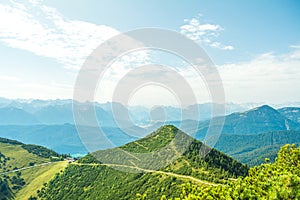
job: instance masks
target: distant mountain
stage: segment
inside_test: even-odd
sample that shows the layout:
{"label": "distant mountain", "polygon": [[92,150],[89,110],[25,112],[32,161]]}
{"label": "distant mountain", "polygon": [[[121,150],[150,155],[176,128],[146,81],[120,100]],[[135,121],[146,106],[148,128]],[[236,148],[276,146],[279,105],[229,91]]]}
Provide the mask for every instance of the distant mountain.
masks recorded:
{"label": "distant mountain", "polygon": [[21,109],[13,107],[3,107],[5,108],[0,108],[0,125],[16,125],[14,124],[24,125],[39,124],[40,122],[34,115],[27,112]]}
{"label": "distant mountain", "polygon": [[[142,139],[125,145],[119,148],[128,152],[124,154],[116,149],[95,152],[93,155],[100,159],[100,161],[95,159],[92,155],[88,155],[80,160],[79,163],[71,164],[63,173],[59,175],[38,193],[40,198],[59,199],[136,199],[138,193],[147,195],[147,199],[159,199],[164,194],[169,198],[179,195],[180,188],[181,184],[188,181],[200,185],[204,187],[218,183],[226,183],[232,181],[228,179],[247,174],[247,167],[229,157],[212,148],[209,154],[204,158],[200,156],[199,150],[203,144],[199,141],[193,139],[173,126],[164,126],[146,137]],[[132,153],[141,153],[140,160],[145,154],[154,156],[152,160],[148,160],[148,164],[166,161],[158,158],[167,156],[171,161],[173,156],[177,157],[174,161],[156,170],[142,167],[147,167],[144,162],[129,156]],[[190,145],[182,155],[178,155],[177,149],[174,145],[175,138],[181,138],[180,142],[190,141]],[[100,158],[104,159],[113,155],[111,164],[102,162]],[[168,155],[158,154],[156,152],[164,148],[168,151]],[[113,162],[121,162],[123,166],[114,166]],[[137,173],[129,173],[134,171]]]}
{"label": "distant mountain", "polygon": [[298,124],[283,116],[276,110],[269,106],[265,105],[260,107],[252,109],[248,111],[239,113],[234,113],[225,117],[225,124],[223,130],[224,133],[241,133],[245,134],[258,133],[270,131],[283,130],[295,130],[299,129],[299,124]]}
{"label": "distant mountain", "polygon": [[24,143],[36,144],[41,145],[54,150],[60,153],[67,153],[74,154],[79,153],[83,154],[87,152],[83,145],[77,133],[76,129],[74,125],[68,124],[62,125],[33,125],[29,126],[13,125],[0,126],[0,137],[12,139],[20,141]]}
{"label": "distant mountain", "polygon": [[43,124],[60,124],[69,123],[74,124],[73,113],[72,108],[72,104],[67,104],[63,105],[52,105],[43,107],[33,113],[39,121]]}
{"label": "distant mountain", "polygon": [[[74,124],[72,105],[73,101],[70,99],[45,100],[31,99],[13,99],[0,98],[0,108],[16,108],[24,111],[30,114],[37,120],[25,122],[16,121],[12,116],[10,120],[11,124],[19,124],[17,125],[29,124],[33,125],[38,123],[43,124],[60,124],[69,123]],[[95,102],[92,103],[95,107],[97,113],[97,117],[101,126],[112,127],[118,127],[114,120],[117,116],[123,125],[130,127],[137,125],[143,127],[155,125],[155,123],[159,123],[162,125],[161,121],[157,121],[156,116],[151,120],[151,114],[155,115],[157,108],[148,108],[141,106],[131,106],[127,107],[119,103],[115,102],[99,103]],[[181,108],[172,106],[161,106],[159,112],[165,116],[162,122],[179,121],[189,120],[202,121],[212,119],[212,114],[213,108],[217,108],[221,105],[213,103],[203,103],[201,104],[196,104]],[[262,105],[259,103],[245,103],[241,104],[229,103],[225,103],[225,116],[237,112],[244,112],[256,106]],[[79,102],[75,102],[76,104],[80,104]],[[122,112],[121,116],[118,115]],[[85,106],[85,103],[81,104]],[[277,107],[279,106],[273,105]]]}
{"label": "distant mountain", "polygon": [[[12,99],[0,98],[0,108],[11,107],[20,109],[33,115],[42,124],[54,124],[75,123],[72,114],[72,105],[73,101],[69,99],[46,100],[30,99]],[[156,111],[142,106],[131,106],[127,107],[119,103],[115,102],[100,103],[94,102],[95,108],[104,110],[100,111],[98,109],[98,113],[105,113],[98,117],[104,126],[112,126],[116,127],[116,125],[113,121],[113,109],[115,113],[128,113],[132,122],[127,119],[121,123],[130,124],[127,126],[139,125],[146,126],[153,125],[150,123],[156,123],[155,121],[151,121],[151,111]],[[192,120],[200,121],[210,119],[212,111],[212,107],[218,105],[210,103],[206,103],[202,104],[197,104],[182,108],[170,106],[161,106],[166,115],[165,121]],[[244,105],[229,103],[226,106],[226,114],[239,111],[244,111],[249,109],[249,105]],[[199,114],[195,114],[195,109],[199,109]],[[17,121],[12,124],[19,124],[19,122]],[[185,116],[181,116],[183,112]]]}
{"label": "distant mountain", "polygon": [[1,107],[5,107],[12,101],[9,99],[0,97],[0,109]]}
{"label": "distant mountain", "polygon": [[[163,109],[165,116],[165,121],[175,121],[192,120],[201,121],[210,119],[212,116],[213,108],[215,107],[219,107],[220,105],[218,104],[208,103],[204,103],[202,104],[198,104],[192,105],[185,107],[182,108],[169,106],[160,106],[160,109]],[[133,120],[138,122],[140,124],[149,124],[151,121],[150,115],[152,111],[154,113],[157,108],[155,108],[151,110],[141,106],[132,106],[134,107],[129,107],[129,110]],[[226,105],[225,103],[225,110],[224,114],[228,114],[239,111],[244,111],[249,109],[250,108],[246,107],[236,104],[231,103],[227,103]]]}
{"label": "distant mountain", "polygon": [[284,107],[286,108],[281,108],[277,110],[280,113],[287,118],[296,122],[300,123],[300,108],[296,107]]}
{"label": "distant mountain", "polygon": [[[39,102],[38,103],[36,99],[33,104],[22,103],[15,101],[11,102],[8,107],[0,108],[0,125],[28,125],[45,124],[49,125],[70,123],[71,124],[75,124],[73,113],[73,108],[72,102],[64,101],[54,102]],[[110,109],[108,112],[102,109],[99,105],[95,105],[95,113],[101,127],[117,127],[112,111]],[[132,122],[127,120],[123,123],[127,126],[133,126]],[[125,112],[122,113],[129,113],[124,106]],[[84,106],[84,104],[81,105]]]}
{"label": "distant mountain", "polygon": [[[18,125],[0,126],[0,136],[18,140],[27,143],[32,143],[42,145],[56,150],[61,153],[82,154],[87,153],[79,137],[75,126],[70,123],[63,124],[63,121],[68,121],[72,119],[71,112],[71,107],[66,105],[60,105],[58,106],[47,106],[43,108],[38,116],[40,116],[39,120],[43,121],[45,125],[29,125],[32,123],[38,123],[36,118],[29,113],[19,109],[11,108],[11,111],[17,110],[20,113],[27,113],[24,117],[20,118],[21,114],[15,114],[20,123],[24,123],[24,119],[28,124],[22,125]],[[256,134],[273,131],[300,130],[300,124],[289,119],[284,116],[278,111],[269,106],[263,106],[244,112],[234,113],[225,117],[225,123],[221,134],[231,134],[235,135]],[[122,129],[118,128],[108,107],[104,109],[98,105],[96,107],[96,115],[99,119],[99,123],[107,136],[115,145],[121,145],[142,137],[146,134],[156,129],[164,124],[158,122],[148,127],[140,128],[124,121]],[[181,128],[184,131],[192,135],[196,132],[192,128],[194,125],[199,124],[199,128],[194,137],[198,139],[203,140],[209,125],[209,121],[200,122],[193,120],[178,121],[166,122]],[[15,120],[14,118],[6,117],[3,113],[0,117],[5,118],[0,122],[6,124],[5,120]],[[94,150],[107,148],[110,146],[93,147]],[[88,127],[84,130],[87,134],[94,128]],[[128,111],[125,107],[121,106],[117,109],[123,109],[124,113]],[[7,107],[0,110],[9,110]],[[9,115],[13,115],[9,111]]]}
{"label": "distant mountain", "polygon": [[72,100],[70,99],[66,99],[60,100],[62,99],[52,100],[48,100],[30,99],[9,99],[4,98],[0,99],[0,107],[13,107],[17,108],[22,109],[30,113],[32,113],[44,107],[49,106],[63,105],[68,104],[72,104]]}
{"label": "distant mountain", "polygon": [[[282,115],[276,110],[269,106],[265,105],[260,107],[255,108],[248,111],[235,113],[225,116],[224,120],[224,125],[221,133],[230,134],[255,134],[272,131],[289,130],[300,130],[300,124],[289,119]],[[205,122],[202,122],[199,124],[200,128],[196,135],[197,138],[204,138],[209,126],[209,121]]]}
{"label": "distant mountain", "polygon": [[[65,103],[67,104],[48,105],[43,107],[36,111],[32,113],[41,123],[42,124],[51,124],[49,125],[58,124],[64,124],[66,123],[75,124],[75,122],[73,114],[73,104],[71,103]],[[100,127],[117,127],[117,125],[115,121],[114,116],[111,110],[112,109],[105,110],[99,105],[95,105],[93,110],[90,111],[95,113]],[[130,122],[125,122],[126,126],[130,126]],[[128,113],[128,112],[125,107],[121,107],[126,110],[122,112]],[[84,104],[80,104],[78,105],[83,107],[86,105]]]}
{"label": "distant mountain", "polygon": [[134,124],[140,125],[144,125],[150,122],[151,121],[150,110],[148,108],[141,106],[129,106],[128,109],[130,117],[133,121]]}
{"label": "distant mountain", "polygon": [[[4,125],[0,126],[0,137],[3,137],[20,141],[26,143],[41,145],[54,150],[60,153],[69,154],[86,154],[87,151],[80,138],[77,131],[75,126],[71,124],[65,124],[61,125],[33,125],[29,126],[15,125]],[[117,146],[122,145],[129,142],[137,139],[138,138],[125,134],[121,129],[112,127],[103,127],[102,129],[105,134],[105,137],[111,141],[112,145]],[[99,129],[96,127],[85,127],[85,135],[89,136],[88,135]],[[95,150],[101,149],[105,149],[112,146],[110,146],[107,143],[105,146],[97,145]],[[88,141],[84,141],[89,144],[94,143],[95,138],[91,137]]]}

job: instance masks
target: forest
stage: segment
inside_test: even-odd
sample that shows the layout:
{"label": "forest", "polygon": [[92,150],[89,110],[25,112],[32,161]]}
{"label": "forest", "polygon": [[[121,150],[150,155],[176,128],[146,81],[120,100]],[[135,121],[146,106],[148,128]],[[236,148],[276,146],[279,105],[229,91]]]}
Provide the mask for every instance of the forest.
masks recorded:
{"label": "forest", "polygon": [[[269,199],[273,200],[282,199],[288,200],[289,199],[300,199],[300,148],[298,148],[294,145],[287,145],[282,146],[274,163],[269,163],[269,159],[266,159],[266,163],[256,167],[251,168],[248,175],[245,177],[241,177],[236,180],[225,185],[221,185],[216,187],[212,186],[205,188],[199,187],[190,183],[182,184],[181,193],[176,199],[194,200],[215,199],[222,199],[226,200],[235,199]],[[166,199],[165,195],[160,199]],[[140,194],[138,199],[143,198]]]}

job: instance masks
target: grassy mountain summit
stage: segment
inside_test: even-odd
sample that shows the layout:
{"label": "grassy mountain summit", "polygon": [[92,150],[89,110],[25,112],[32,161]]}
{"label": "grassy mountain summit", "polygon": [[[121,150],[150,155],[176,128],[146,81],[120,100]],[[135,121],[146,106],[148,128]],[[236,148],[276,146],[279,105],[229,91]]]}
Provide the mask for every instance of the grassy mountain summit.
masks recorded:
{"label": "grassy mountain summit", "polygon": [[160,128],[152,133],[146,137],[136,141],[129,143],[117,148],[110,149],[97,151],[92,154],[94,157],[102,163],[124,165],[133,167],[138,167],[142,169],[149,169],[154,170],[159,169],[167,165],[176,159],[186,151],[188,147],[194,139],[178,129],[172,125],[168,125]]}
{"label": "grassy mountain summit", "polygon": [[[191,168],[196,168],[203,167],[207,169],[214,168],[223,169],[230,173],[230,176],[235,176],[244,175],[246,172],[245,167],[231,158],[225,155],[220,152],[205,145],[201,142],[193,138],[172,125],[167,125],[158,129],[142,139],[126,144],[118,148],[97,151],[92,154],[99,162],[105,164],[127,166],[132,169],[131,167],[139,168],[143,171],[142,169],[148,169],[152,170],[163,169],[174,171],[176,167],[174,163],[178,163],[179,166],[183,160],[189,163]],[[208,177],[202,177],[200,174],[194,173],[194,175],[205,179]],[[192,173],[185,172],[184,175],[191,175]],[[182,167],[188,171],[189,171],[187,166]]]}
{"label": "grassy mountain summit", "polygon": [[[157,199],[164,194],[170,197],[178,195],[179,191],[180,185],[186,182],[191,182],[202,187],[221,184],[232,181],[231,178],[235,178],[239,176],[243,176],[247,174],[248,168],[237,161],[214,149],[208,147],[171,125],[167,125],[160,128],[144,138],[127,144],[120,147],[111,149],[98,151],[88,155],[83,158],[77,163],[72,164],[68,166],[64,173],[57,176],[51,181],[42,190],[38,192],[41,199],[134,199],[137,193],[146,194],[149,199]],[[204,149],[208,155],[204,157]]]}

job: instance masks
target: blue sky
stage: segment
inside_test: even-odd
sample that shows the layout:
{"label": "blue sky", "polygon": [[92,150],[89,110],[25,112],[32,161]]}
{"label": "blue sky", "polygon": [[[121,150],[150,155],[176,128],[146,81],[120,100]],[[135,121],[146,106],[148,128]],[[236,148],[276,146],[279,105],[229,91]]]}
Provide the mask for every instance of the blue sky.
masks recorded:
{"label": "blue sky", "polygon": [[184,24],[183,20],[195,18],[200,14],[201,23],[207,23],[218,24],[225,30],[219,35],[218,40],[234,45],[236,51],[229,54],[222,55],[214,49],[205,48],[217,63],[221,64],[225,62],[234,62],[238,60],[242,60],[249,59],[256,55],[270,51],[278,53],[283,53],[288,51],[290,45],[299,44],[300,40],[299,36],[300,28],[299,17],[300,19],[300,2],[291,0],[283,1],[259,0],[247,1],[229,0],[225,3],[217,0],[203,1],[199,0],[179,1],[175,2],[171,0],[161,1],[156,0],[152,1],[146,1],[130,0],[124,1],[120,0],[116,1],[87,1],[73,1],[72,4],[57,0],[45,3],[57,8],[67,17],[71,19],[78,19],[99,24],[109,25],[121,31],[126,31],[142,27],[157,27],[166,28],[178,31],[180,26]]}
{"label": "blue sky", "polygon": [[[39,98],[43,99],[72,98],[73,87],[79,68],[86,56],[90,54],[94,48],[107,39],[118,33],[144,27],[156,27],[174,30],[180,32],[193,39],[201,45],[212,59],[218,68],[224,84],[227,101],[238,102],[256,102],[279,103],[294,101],[299,101],[300,77],[300,20],[300,2],[296,0],[277,1],[265,0],[240,1],[236,0],[220,1],[213,0],[207,1],[170,1],[140,1],[136,0],[118,1],[77,0],[73,1],[49,0],[39,1],[35,0],[25,1],[0,1],[0,50],[1,54],[0,69],[0,88],[2,97],[15,98]],[[195,30],[200,36],[195,38]],[[74,52],[78,53],[82,56],[77,56]]]}

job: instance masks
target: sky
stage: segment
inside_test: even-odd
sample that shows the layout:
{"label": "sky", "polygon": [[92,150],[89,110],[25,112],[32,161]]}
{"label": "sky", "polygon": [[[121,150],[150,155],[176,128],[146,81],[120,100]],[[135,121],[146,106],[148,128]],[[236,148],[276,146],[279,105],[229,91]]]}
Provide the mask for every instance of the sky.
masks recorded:
{"label": "sky", "polygon": [[[220,1],[213,0],[163,1],[113,0],[109,1],[93,0],[76,0],[72,1],[50,0],[30,0],[16,1],[0,0],[0,51],[1,55],[0,66],[0,96],[8,98],[59,99],[72,98],[75,84],[78,73],[86,58],[101,44],[112,37],[124,32],[140,28],[153,27],[175,31],[192,40],[202,47],[214,63],[220,75],[224,88],[226,101],[238,103],[253,102],[279,103],[300,102],[300,26],[300,2],[296,0],[262,0],[240,1],[236,0]],[[178,65],[179,59],[163,53],[141,51],[132,54],[114,63],[99,86],[94,99],[101,102],[112,101],[112,94],[119,80],[133,68],[127,67],[150,63],[155,56],[157,63],[165,65]],[[173,93],[157,86],[145,87],[135,92],[130,100],[131,104],[176,104],[176,98]],[[198,103],[211,101],[209,92],[205,87],[205,83],[185,65],[184,70],[179,71],[187,80],[195,92]]]}

